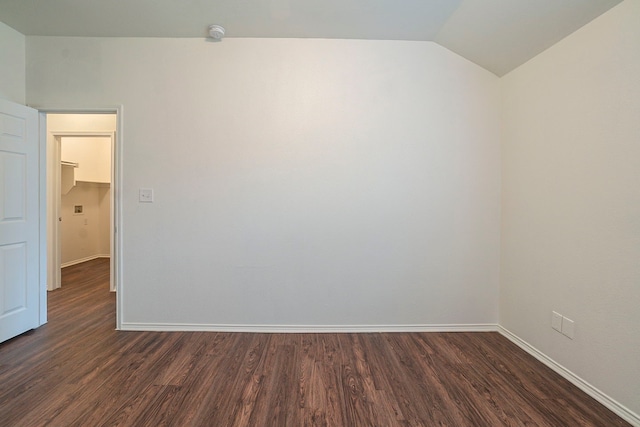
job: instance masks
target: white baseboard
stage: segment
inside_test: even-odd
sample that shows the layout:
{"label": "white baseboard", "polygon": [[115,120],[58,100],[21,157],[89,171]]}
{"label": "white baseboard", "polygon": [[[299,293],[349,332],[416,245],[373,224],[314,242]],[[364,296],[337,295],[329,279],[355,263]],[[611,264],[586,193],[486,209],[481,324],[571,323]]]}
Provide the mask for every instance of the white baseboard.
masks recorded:
{"label": "white baseboard", "polygon": [[387,332],[493,332],[498,331],[498,324],[464,324],[420,325],[258,325],[250,324],[246,325],[224,324],[177,324],[155,323],[140,323],[122,322],[120,330],[131,331],[191,331],[229,332],[272,333],[364,333]]}
{"label": "white baseboard", "polygon": [[555,361],[516,335],[499,325],[498,332],[528,353],[566,379],[600,403],[625,420],[635,426],[640,426],[640,416],[624,406],[583,379]]}
{"label": "white baseboard", "polygon": [[78,264],[96,259],[101,258],[110,258],[110,254],[98,254],[75,260],[64,263],[61,264],[61,268],[63,268]]}

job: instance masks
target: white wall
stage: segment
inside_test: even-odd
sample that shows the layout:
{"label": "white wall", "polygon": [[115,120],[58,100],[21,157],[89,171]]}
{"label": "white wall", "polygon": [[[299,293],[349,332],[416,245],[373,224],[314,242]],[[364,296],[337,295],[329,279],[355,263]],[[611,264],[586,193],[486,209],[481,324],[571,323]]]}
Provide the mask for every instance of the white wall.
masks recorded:
{"label": "white wall", "polygon": [[70,136],[61,138],[61,160],[78,164],[74,169],[75,180],[100,183],[110,183],[111,179],[112,136]]}
{"label": "white wall", "polygon": [[26,85],[25,68],[25,36],[0,21],[0,98],[21,104],[25,104],[25,89]]}
{"label": "white wall", "polygon": [[[85,182],[79,182],[66,194],[61,196],[61,216],[63,220],[60,225],[61,257],[62,266],[70,265],[85,260],[103,256],[109,256],[109,232],[110,228],[109,215],[108,184],[100,184]],[[83,214],[74,214],[75,205],[83,205]],[[106,202],[103,200],[107,194]]]}
{"label": "white wall", "polygon": [[[198,39],[130,39],[27,37],[28,101],[34,105],[103,106],[123,104],[123,319],[126,324],[285,325],[494,324],[497,320],[499,261],[500,162],[500,81],[492,74],[431,42],[229,39],[217,44]],[[138,203],[138,188],[154,188],[155,203]]]}
{"label": "white wall", "polygon": [[98,185],[98,213],[99,217],[98,238],[98,246],[97,253],[102,256],[109,256],[111,252],[111,187],[102,183],[101,185]]}
{"label": "white wall", "polygon": [[[627,0],[553,47],[503,78],[502,247],[500,324],[634,412],[640,413],[640,187],[640,1]],[[571,341],[550,327],[552,309],[575,321],[576,329],[575,339]]]}

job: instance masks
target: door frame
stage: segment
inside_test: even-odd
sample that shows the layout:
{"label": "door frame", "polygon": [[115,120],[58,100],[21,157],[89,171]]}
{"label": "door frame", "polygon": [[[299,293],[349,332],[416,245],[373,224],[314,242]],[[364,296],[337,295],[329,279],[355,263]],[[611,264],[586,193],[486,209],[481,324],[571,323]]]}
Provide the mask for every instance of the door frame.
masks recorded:
{"label": "door frame", "polygon": [[[40,118],[40,163],[43,176],[50,185],[43,185],[42,193],[46,194],[46,214],[41,222],[41,227],[46,226],[46,250],[48,254],[54,254],[50,260],[46,260],[45,277],[49,277],[47,289],[55,285],[55,279],[52,285],[50,272],[60,260],[58,226],[58,218],[60,178],[59,174],[60,164],[58,142],[53,137],[54,144],[49,144],[48,139],[49,135],[63,136],[80,135],[95,136],[97,132],[54,132],[50,134],[46,127],[46,114],[116,114],[116,129],[112,145],[112,154],[111,210],[112,214],[111,223],[112,228],[111,233],[112,242],[111,247],[111,289],[116,292],[116,329],[121,329],[122,321],[122,310],[124,294],[122,276],[122,166],[123,116],[123,105],[109,107],[81,108],[38,107]],[[44,308],[46,316],[46,290],[44,296]]]}
{"label": "door frame", "polygon": [[[49,146],[52,151],[53,158],[55,162],[55,168],[52,192],[52,203],[55,204],[54,213],[54,219],[51,223],[53,228],[51,236],[52,240],[53,257],[50,268],[54,271],[49,272],[50,281],[47,290],[53,290],[61,287],[61,241],[60,220],[56,221],[55,218],[60,218],[61,198],[60,199],[61,181],[61,138],[68,137],[101,137],[110,138],[111,142],[110,157],[110,189],[113,190],[114,176],[114,163],[115,131],[47,131],[47,137],[53,139],[54,143]],[[114,204],[114,191],[110,191],[110,230],[109,234],[110,238],[110,259],[114,259],[114,252],[115,242],[114,235],[115,227]],[[110,262],[110,291],[116,292],[115,282],[115,262]]]}

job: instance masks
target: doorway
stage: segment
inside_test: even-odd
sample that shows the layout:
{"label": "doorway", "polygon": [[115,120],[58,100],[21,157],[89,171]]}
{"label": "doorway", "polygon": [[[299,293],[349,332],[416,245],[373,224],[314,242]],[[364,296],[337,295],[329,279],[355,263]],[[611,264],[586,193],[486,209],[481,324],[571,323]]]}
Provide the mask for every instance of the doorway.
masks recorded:
{"label": "doorway", "polygon": [[[108,258],[110,266],[110,291],[119,293],[118,278],[119,274],[117,226],[118,216],[116,192],[118,187],[118,154],[117,146],[118,111],[42,112],[46,117],[47,200],[47,291],[62,287],[62,268],[101,258]],[[116,328],[120,325],[118,308],[120,298],[119,294],[116,299]]]}

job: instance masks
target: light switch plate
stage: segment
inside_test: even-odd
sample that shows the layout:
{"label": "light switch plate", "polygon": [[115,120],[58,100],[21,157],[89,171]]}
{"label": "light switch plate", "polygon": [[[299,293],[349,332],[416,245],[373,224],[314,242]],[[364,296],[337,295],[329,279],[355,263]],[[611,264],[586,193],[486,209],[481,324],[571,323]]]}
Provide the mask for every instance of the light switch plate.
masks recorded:
{"label": "light switch plate", "polygon": [[140,188],[139,191],[139,202],[145,203],[149,203],[153,202],[153,189],[147,188]]}
{"label": "light switch plate", "polygon": [[552,313],[552,320],[551,324],[552,328],[559,332],[562,332],[562,319],[563,319],[562,315],[554,311]]}
{"label": "light switch plate", "polygon": [[562,333],[569,338],[572,339],[574,338],[575,330],[575,325],[574,321],[565,317],[563,317],[562,324]]}

